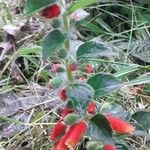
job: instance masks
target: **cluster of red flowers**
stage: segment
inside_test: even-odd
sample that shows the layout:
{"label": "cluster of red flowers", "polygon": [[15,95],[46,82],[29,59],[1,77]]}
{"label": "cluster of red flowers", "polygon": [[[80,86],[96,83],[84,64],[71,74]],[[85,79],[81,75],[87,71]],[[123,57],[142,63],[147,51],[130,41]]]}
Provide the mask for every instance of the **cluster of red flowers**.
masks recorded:
{"label": "cluster of red flowers", "polygon": [[51,133],[50,138],[54,143],[53,149],[56,150],[67,150],[69,148],[73,149],[74,148],[75,148],[77,144],[78,144],[82,137],[85,133],[87,130],[88,126],[86,122],[82,120],[77,123],[70,126],[67,126],[64,121],[64,118],[69,114],[73,113],[75,111],[72,109],[70,109],[66,107],[67,108],[64,108],[61,115],[62,119],[55,125]]}
{"label": "cluster of red flowers", "polygon": [[[51,133],[50,138],[55,144],[54,143],[53,149],[56,150],[67,150],[68,148],[73,149],[75,148],[83,136],[86,132],[88,128],[88,125],[86,121],[82,120],[70,126],[69,124],[69,126],[65,123],[64,119],[66,116],[75,112],[76,111],[67,107],[63,109],[61,116],[62,119],[56,124]],[[134,126],[133,126],[126,121],[123,120],[117,117],[115,117],[110,114],[106,114],[105,116],[108,120],[113,130],[119,133],[124,134],[133,134],[134,130],[135,130]],[[96,112],[96,105],[94,101],[92,101],[87,108],[87,112],[92,115],[94,115]],[[104,148],[104,150],[117,150],[117,148],[113,145],[109,143],[105,143]]]}

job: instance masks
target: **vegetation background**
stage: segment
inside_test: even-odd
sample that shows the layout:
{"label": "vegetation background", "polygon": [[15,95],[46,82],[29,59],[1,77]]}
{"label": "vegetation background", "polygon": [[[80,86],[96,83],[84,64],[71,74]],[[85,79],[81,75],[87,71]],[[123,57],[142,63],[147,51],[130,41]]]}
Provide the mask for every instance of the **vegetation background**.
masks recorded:
{"label": "vegetation background", "polygon": [[[45,150],[51,148],[51,143],[49,139],[49,133],[55,122],[59,116],[59,111],[55,111],[63,107],[64,105],[59,99],[57,92],[59,91],[53,87],[54,82],[59,82],[59,80],[54,80],[54,75],[50,70],[53,62],[49,58],[45,64],[42,58],[42,51],[40,45],[43,38],[51,28],[52,24],[37,14],[36,14],[31,17],[27,17],[23,14],[24,0],[1,0],[0,3],[0,85],[0,150],[18,150],[28,148],[26,149]],[[71,31],[72,51],[74,52],[83,42],[94,39],[101,41],[110,47],[114,51],[114,56],[104,57],[91,61],[92,65],[96,68],[96,72],[110,73],[123,81],[128,82],[129,87],[124,87],[116,92],[103,98],[101,98],[96,102],[100,106],[105,106],[109,103],[111,103],[111,108],[121,115],[127,116],[127,111],[132,113],[140,110],[149,112],[150,108],[150,0],[125,0],[121,1],[117,0],[102,0],[101,2],[87,7],[84,9],[88,14],[88,16],[78,21],[71,22],[73,27]],[[150,150],[150,135],[144,132],[140,132],[138,137],[129,137],[119,136],[118,141],[124,138],[131,147],[122,146],[122,149],[129,149]],[[141,119],[147,120],[150,126],[150,116],[143,119],[141,115]],[[65,79],[64,73],[58,73],[57,75]],[[82,77],[86,75],[82,72],[78,74]],[[81,12],[81,16],[85,16]]]}

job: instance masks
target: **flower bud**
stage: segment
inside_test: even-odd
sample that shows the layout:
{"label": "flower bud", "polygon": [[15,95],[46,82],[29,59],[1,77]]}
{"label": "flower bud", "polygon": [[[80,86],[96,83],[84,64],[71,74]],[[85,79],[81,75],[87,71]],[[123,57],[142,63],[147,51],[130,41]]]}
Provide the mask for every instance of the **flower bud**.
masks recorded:
{"label": "flower bud", "polygon": [[58,138],[60,137],[58,136],[60,136],[64,133],[67,128],[67,126],[62,122],[58,122],[54,127],[52,130],[50,137],[51,140],[54,141]]}
{"label": "flower bud", "polygon": [[59,16],[61,13],[61,9],[59,5],[55,4],[52,5],[46,8],[41,11],[40,15],[48,19],[52,19]]}
{"label": "flower bud", "polygon": [[69,66],[70,70],[72,71],[76,71],[77,69],[77,64],[75,63],[71,63]]}
{"label": "flower bud", "polygon": [[79,115],[78,114],[70,113],[72,114],[68,114],[64,119],[64,121],[67,125],[71,125],[74,124],[78,121],[79,117]]}
{"label": "flower bud", "polygon": [[113,116],[110,114],[106,114],[106,118],[107,118],[113,130],[119,133],[126,134],[133,134],[133,133],[135,129],[135,127],[128,123],[128,122],[121,119]]}
{"label": "flower bud", "polygon": [[92,64],[87,64],[85,67],[85,72],[88,73],[93,73],[95,70]]}
{"label": "flower bud", "polygon": [[72,125],[68,130],[64,136],[57,142],[54,144],[53,149],[54,150],[68,150],[68,147],[65,143],[68,138],[70,135],[70,133],[71,135],[75,127],[75,125]]}
{"label": "flower bud", "polygon": [[104,150],[117,150],[117,149],[114,145],[110,144],[105,144],[104,146]]}
{"label": "flower bud", "polygon": [[65,107],[62,111],[61,116],[64,120],[65,116],[67,116],[69,114],[74,112],[74,110],[67,107]]}
{"label": "flower bud", "polygon": [[88,106],[87,111],[88,113],[93,115],[94,114],[96,113],[96,105],[94,101],[90,102],[90,104]]}
{"label": "flower bud", "polygon": [[71,133],[67,139],[65,143],[68,147],[68,148],[73,149],[74,149],[79,142],[82,137],[85,133],[87,129],[88,126],[86,122],[84,121],[82,121],[78,123],[74,125],[73,124],[74,128]]}
{"label": "flower bud", "polygon": [[67,98],[67,93],[66,88],[64,88],[60,90],[59,95],[59,96],[62,101],[66,101],[68,97]]}
{"label": "flower bud", "polygon": [[89,142],[87,146],[87,150],[97,150],[98,144],[98,142],[94,141],[90,141],[92,142]]}

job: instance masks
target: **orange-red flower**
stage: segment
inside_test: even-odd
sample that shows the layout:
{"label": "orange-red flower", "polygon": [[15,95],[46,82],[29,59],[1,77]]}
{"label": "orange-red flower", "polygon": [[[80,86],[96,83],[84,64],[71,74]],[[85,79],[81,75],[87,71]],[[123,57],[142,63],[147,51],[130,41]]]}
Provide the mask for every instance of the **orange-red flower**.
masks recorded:
{"label": "orange-red flower", "polygon": [[90,114],[95,114],[96,112],[96,105],[94,101],[90,102],[89,106],[88,104],[87,112]]}
{"label": "orange-red flower", "polygon": [[123,120],[117,117],[115,117],[110,114],[106,114],[106,117],[110,123],[111,126],[113,130],[115,130],[117,132],[124,134],[133,134],[134,130],[135,130],[134,126],[133,126],[126,121]]}
{"label": "orange-red flower", "polygon": [[117,149],[114,145],[110,144],[105,144],[104,146],[104,150],[117,150]]}
{"label": "orange-red flower", "polygon": [[74,110],[67,107],[65,107],[62,111],[61,115],[62,119],[65,119],[63,118],[69,114],[74,112]]}
{"label": "orange-red flower", "polygon": [[66,88],[64,88],[60,90],[59,95],[59,96],[62,101],[66,101],[68,97],[67,98],[67,93]]}
{"label": "orange-red flower", "polygon": [[65,143],[68,138],[70,135],[70,133],[71,135],[75,127],[75,125],[72,125],[68,130],[67,132],[59,141],[54,144],[53,149],[54,150],[67,150],[68,148],[68,147]]}
{"label": "orange-red flower", "polygon": [[50,6],[41,11],[40,15],[41,13],[41,17],[42,16],[48,19],[51,19],[57,17],[61,14],[61,10],[60,6],[56,5],[58,4],[54,4]]}
{"label": "orange-red flower", "polygon": [[52,130],[50,137],[51,140],[54,141],[60,136],[64,133],[67,128],[67,126],[62,122],[58,122],[54,127]]}
{"label": "orange-red flower", "polygon": [[65,142],[65,144],[69,147],[67,148],[74,149],[79,142],[82,137],[86,131],[88,126],[86,122],[84,121],[82,121],[74,125],[74,127],[71,133]]}

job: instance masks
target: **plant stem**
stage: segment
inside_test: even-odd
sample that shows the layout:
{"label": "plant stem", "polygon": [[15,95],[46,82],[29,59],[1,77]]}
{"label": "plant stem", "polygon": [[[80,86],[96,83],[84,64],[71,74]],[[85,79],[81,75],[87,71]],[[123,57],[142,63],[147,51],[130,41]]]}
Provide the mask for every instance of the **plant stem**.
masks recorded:
{"label": "plant stem", "polygon": [[[74,79],[73,78],[72,72],[69,67],[69,61],[67,57],[65,61],[66,65],[67,74],[68,80],[71,82],[69,83],[73,83]],[[64,24],[64,28],[68,35],[70,29],[70,25],[68,17],[68,14],[66,13],[64,13],[63,20]],[[70,46],[69,37],[66,41],[65,46],[66,50],[67,48],[69,53]]]}
{"label": "plant stem", "polygon": [[72,72],[69,67],[69,63],[68,59],[65,60],[66,64],[67,76],[69,81],[71,82],[69,83],[73,83],[74,79],[73,78]]}

